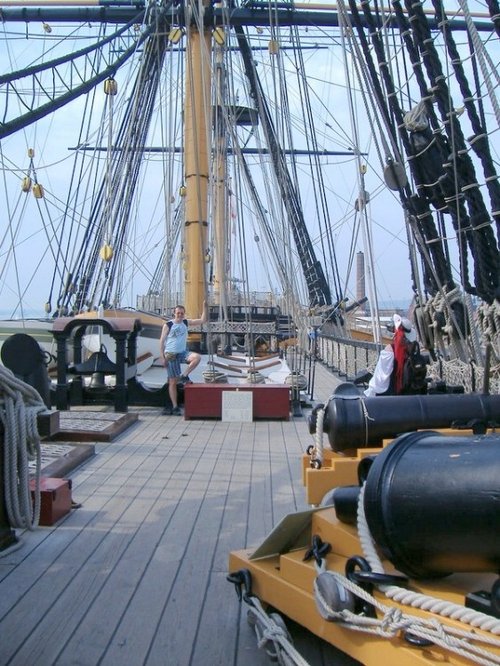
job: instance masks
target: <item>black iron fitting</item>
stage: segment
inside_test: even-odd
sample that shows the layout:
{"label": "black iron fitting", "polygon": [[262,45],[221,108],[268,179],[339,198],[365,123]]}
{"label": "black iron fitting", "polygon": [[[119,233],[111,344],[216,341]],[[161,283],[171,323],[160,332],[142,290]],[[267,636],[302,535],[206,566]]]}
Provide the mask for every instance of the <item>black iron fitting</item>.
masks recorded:
{"label": "black iron fitting", "polygon": [[[230,573],[227,577],[227,581],[234,584],[239,603],[243,599],[246,603],[253,596],[252,589],[252,579],[250,571],[247,569],[241,569],[233,573]],[[246,591],[243,593],[243,589]]]}
{"label": "black iron fitting", "polygon": [[312,539],[312,544],[311,549],[307,550],[303,558],[303,561],[307,561],[314,557],[318,565],[320,565],[322,561],[331,550],[331,546],[328,542],[323,542],[318,535],[314,535]]}
{"label": "black iron fitting", "polygon": [[372,571],[362,571],[354,571],[351,575],[351,580],[362,586],[366,584],[374,585],[378,587],[381,586],[391,585],[404,586],[408,584],[408,577],[393,574],[379,573]]}
{"label": "black iron fitting", "polygon": [[[371,595],[373,591],[373,583],[362,579],[359,575],[361,573],[373,573],[370,565],[366,559],[360,556],[353,556],[346,561],[345,570],[345,574],[348,580],[356,583],[360,587]],[[357,597],[356,596],[355,609],[355,613],[372,618],[376,618],[376,611],[374,605]]]}
{"label": "black iron fitting", "polygon": [[418,648],[428,647],[434,644],[431,640],[418,636],[406,630],[403,635],[404,639],[407,643],[413,647],[420,647]]}

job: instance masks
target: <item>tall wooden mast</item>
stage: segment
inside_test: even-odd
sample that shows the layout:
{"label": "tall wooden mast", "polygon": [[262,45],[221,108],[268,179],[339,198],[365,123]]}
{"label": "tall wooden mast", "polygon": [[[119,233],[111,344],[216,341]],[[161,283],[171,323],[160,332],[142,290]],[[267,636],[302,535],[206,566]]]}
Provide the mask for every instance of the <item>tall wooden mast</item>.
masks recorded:
{"label": "tall wooden mast", "polygon": [[[211,48],[211,30],[203,27],[203,16],[198,13],[210,4],[205,0],[201,6],[194,2],[189,3],[193,19],[187,29],[186,61],[185,118],[184,140],[185,144],[185,244],[184,248],[185,260],[184,286],[186,311],[188,318],[196,318],[201,314],[203,300],[206,296],[206,257],[207,249],[209,165],[211,126],[211,60],[209,56]],[[190,347],[197,346],[201,336],[190,335]]]}

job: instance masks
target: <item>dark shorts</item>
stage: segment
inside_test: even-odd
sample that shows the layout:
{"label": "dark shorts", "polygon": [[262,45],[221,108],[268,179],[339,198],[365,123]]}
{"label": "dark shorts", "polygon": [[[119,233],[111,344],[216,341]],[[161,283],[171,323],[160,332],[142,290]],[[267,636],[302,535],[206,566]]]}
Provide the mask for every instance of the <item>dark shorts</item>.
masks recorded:
{"label": "dark shorts", "polygon": [[181,376],[181,363],[186,363],[190,353],[191,352],[186,351],[177,353],[175,357],[168,361],[166,361],[166,365],[167,373],[169,379],[177,378]]}

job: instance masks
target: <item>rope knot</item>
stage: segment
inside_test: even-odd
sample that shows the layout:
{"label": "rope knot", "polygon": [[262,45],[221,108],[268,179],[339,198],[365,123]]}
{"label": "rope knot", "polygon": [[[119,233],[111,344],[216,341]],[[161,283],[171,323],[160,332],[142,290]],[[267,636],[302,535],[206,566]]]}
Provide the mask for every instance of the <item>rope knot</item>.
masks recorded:
{"label": "rope knot", "polygon": [[394,636],[398,634],[400,630],[406,628],[407,624],[405,620],[403,612],[399,608],[393,607],[387,611],[381,619],[380,628],[383,633],[392,636]]}
{"label": "rope knot", "polygon": [[274,643],[281,641],[279,640],[287,639],[287,632],[283,628],[276,624],[271,625],[273,626],[267,626],[263,629],[261,637],[258,642],[258,646],[260,649],[264,647],[268,641],[272,641]]}

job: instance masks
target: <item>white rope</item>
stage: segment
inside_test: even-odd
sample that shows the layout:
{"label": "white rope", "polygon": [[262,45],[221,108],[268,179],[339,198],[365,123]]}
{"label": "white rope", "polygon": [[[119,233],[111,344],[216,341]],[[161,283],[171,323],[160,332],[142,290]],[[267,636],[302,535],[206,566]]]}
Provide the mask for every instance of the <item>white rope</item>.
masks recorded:
{"label": "white rope", "polygon": [[265,383],[265,378],[263,374],[256,370],[250,370],[247,375],[246,379],[246,383],[257,384]]}
{"label": "white rope", "polygon": [[289,639],[287,631],[270,616],[265,612],[259,599],[254,596],[250,596],[247,601],[249,605],[248,614],[255,626],[255,630],[258,638],[258,648],[264,648],[271,641],[275,649],[277,659],[279,663],[285,666],[309,666],[308,663],[297,651]]}
{"label": "white rope", "polygon": [[[33,529],[38,525],[40,512],[40,482],[41,458],[40,439],[37,426],[37,414],[47,409],[38,392],[31,386],[16,378],[10,370],[0,366],[0,416],[4,429],[4,487],[5,505],[10,527]],[[29,483],[29,460],[36,460],[35,485],[35,500],[33,508]]]}
{"label": "white rope", "polygon": [[496,299],[492,304],[483,303],[479,306],[477,312],[479,325],[484,341],[491,342],[496,358],[500,358],[500,348],[499,344],[500,336],[500,302]]}
{"label": "white rope", "polygon": [[302,374],[298,372],[291,372],[285,379],[285,384],[297,389],[302,390],[307,389],[307,378]]}
{"label": "white rope", "polygon": [[325,412],[327,406],[329,401],[324,406],[319,409],[316,415],[316,429],[315,433],[314,444],[311,454],[311,464],[315,462],[322,464],[323,462],[323,438],[324,432],[323,427]]}
{"label": "white rope", "polygon": [[206,370],[202,372],[205,383],[228,383],[228,378],[225,373],[214,370]]}
{"label": "white rope", "polygon": [[372,417],[370,415],[367,408],[364,396],[362,394],[359,399],[360,401],[362,411],[364,419],[365,433],[365,441],[364,446],[367,447],[369,446],[369,421],[373,421],[376,420]]}
{"label": "white rope", "polygon": [[314,587],[315,600],[325,613],[335,620],[339,625],[354,631],[358,631],[375,635],[384,638],[392,639],[402,633],[408,633],[414,637],[428,641],[449,651],[456,653],[473,662],[485,666],[497,666],[500,662],[500,656],[471,643],[472,640],[496,647],[500,647],[500,641],[493,638],[479,636],[472,631],[463,631],[445,625],[434,619],[428,620],[424,618],[408,614],[398,608],[387,606],[381,603],[367,591],[340,573],[333,571],[327,571],[324,560],[317,568],[318,572],[332,576],[338,584],[378,610],[382,617],[370,617],[354,613],[347,609],[339,611],[331,607],[322,594],[315,580]]}

